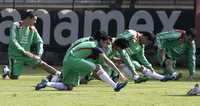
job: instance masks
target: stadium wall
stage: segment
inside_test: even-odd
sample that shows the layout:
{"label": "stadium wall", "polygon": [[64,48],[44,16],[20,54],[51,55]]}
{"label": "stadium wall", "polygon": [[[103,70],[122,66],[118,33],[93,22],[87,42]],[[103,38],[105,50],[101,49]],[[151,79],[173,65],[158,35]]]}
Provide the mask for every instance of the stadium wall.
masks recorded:
{"label": "stadium wall", "polygon": [[[181,29],[186,29],[194,26],[194,21],[195,13],[193,9],[147,9],[149,8],[141,9],[143,8],[137,9],[128,8],[114,9],[106,8],[96,9],[98,8],[92,9],[83,8],[79,9],[56,9],[46,8],[44,9],[36,9],[36,12],[39,18],[38,22],[37,22],[36,26],[44,41],[45,45],[45,53],[43,58],[51,64],[62,64],[62,60],[66,50],[70,44],[77,39],[86,36],[90,36],[92,32],[99,29],[108,32],[110,36],[115,36],[126,29],[134,29],[140,31],[149,31],[147,32],[153,31],[155,34],[162,31],[166,31],[171,30],[176,28]],[[13,21],[18,21],[23,14],[25,10],[20,8],[15,10],[8,8],[2,8],[0,11],[0,63],[7,64],[7,59],[5,55],[7,55],[9,28]],[[150,53],[148,57],[152,57],[151,50]],[[154,62],[155,59],[150,59]]]}

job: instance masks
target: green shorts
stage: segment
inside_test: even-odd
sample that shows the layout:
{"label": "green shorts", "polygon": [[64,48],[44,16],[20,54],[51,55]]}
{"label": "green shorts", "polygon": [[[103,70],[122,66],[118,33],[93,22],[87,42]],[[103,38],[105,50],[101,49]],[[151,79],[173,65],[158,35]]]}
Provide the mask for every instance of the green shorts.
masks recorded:
{"label": "green shorts", "polygon": [[62,76],[63,74],[62,82],[66,85],[78,86],[80,82],[80,77],[83,77],[90,73],[96,69],[96,64],[95,64],[92,62],[81,58],[77,58],[72,56],[68,56],[67,60],[65,57],[63,64],[63,69]]}
{"label": "green shorts", "polygon": [[24,65],[29,65],[33,66],[38,64],[38,62],[30,58],[24,57],[9,57],[9,67],[11,71],[11,75],[13,75],[17,76],[21,75]]}

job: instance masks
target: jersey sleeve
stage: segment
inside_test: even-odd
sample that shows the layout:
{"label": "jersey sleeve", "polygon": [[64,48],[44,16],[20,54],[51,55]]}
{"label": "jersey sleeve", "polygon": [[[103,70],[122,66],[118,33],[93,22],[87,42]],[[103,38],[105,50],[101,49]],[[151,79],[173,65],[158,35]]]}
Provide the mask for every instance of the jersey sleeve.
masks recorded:
{"label": "jersey sleeve", "polygon": [[24,52],[25,50],[20,44],[17,40],[16,37],[17,36],[16,32],[17,28],[19,25],[19,24],[20,23],[16,22],[12,24],[14,25],[11,26],[10,32],[10,36],[9,43],[12,43],[15,47],[15,48],[21,52]]}
{"label": "jersey sleeve", "polygon": [[92,54],[99,56],[97,55],[104,53],[103,49],[102,49],[98,47],[92,49]]}
{"label": "jersey sleeve", "polygon": [[120,50],[119,53],[125,64],[128,65],[129,69],[130,67],[132,71],[135,71],[135,66],[134,66],[130,57],[126,51],[127,50]]}
{"label": "jersey sleeve", "polygon": [[152,66],[149,62],[145,56],[145,51],[144,53],[145,49],[144,51],[144,46],[143,46],[142,50],[136,54],[136,57],[141,64],[148,68],[153,69]]}
{"label": "jersey sleeve", "polygon": [[160,49],[161,48],[163,48],[163,46],[165,43],[166,42],[170,42],[168,41],[178,39],[182,36],[182,32],[174,30],[175,31],[166,32],[158,33],[156,36],[156,44],[155,42],[156,46]]}
{"label": "jersey sleeve", "polygon": [[43,51],[43,41],[38,32],[36,29],[37,28],[32,29],[34,30],[34,33],[33,44],[36,45],[36,54],[41,57],[43,53],[44,49]]}

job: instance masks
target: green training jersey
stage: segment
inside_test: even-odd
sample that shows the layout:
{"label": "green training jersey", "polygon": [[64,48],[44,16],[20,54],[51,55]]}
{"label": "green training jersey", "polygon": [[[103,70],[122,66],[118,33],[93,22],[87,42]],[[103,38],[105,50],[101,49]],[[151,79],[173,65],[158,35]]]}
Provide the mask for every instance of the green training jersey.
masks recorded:
{"label": "green training jersey", "polygon": [[[73,56],[75,58],[80,58],[92,60],[98,60],[99,58],[99,54],[104,53],[104,51],[100,48],[99,48],[97,43],[94,41],[86,41],[84,42],[83,42],[74,47],[69,51],[68,52],[70,53],[66,53],[70,56]],[[67,55],[66,58],[68,57]]]}
{"label": "green training jersey", "polygon": [[8,51],[9,56],[14,57],[23,56],[23,52],[26,51],[30,51],[33,44],[37,44],[37,55],[41,56],[43,52],[43,42],[39,34],[34,26],[32,26],[22,27],[22,22],[14,22],[10,30],[9,42],[9,46]]}
{"label": "green training jersey", "polygon": [[125,50],[127,54],[125,55],[129,55],[132,60],[139,61],[139,63],[140,63],[146,67],[152,69],[152,65],[150,64],[145,56],[145,48],[144,50],[145,46],[141,44],[140,44],[139,40],[139,36],[141,36],[141,34],[133,30],[128,30],[126,31],[121,33],[116,37],[119,38],[125,38],[129,40],[129,47],[126,49]]}
{"label": "green training jersey", "polygon": [[[185,55],[187,60],[187,66],[191,75],[192,74],[195,72],[196,62],[196,55],[195,57],[196,50],[195,41],[188,41],[184,40],[184,36],[186,36],[182,33],[185,33],[184,30],[172,30],[174,31],[164,32],[160,33],[156,35],[156,45],[157,45],[159,49],[163,49],[167,56],[172,59],[175,60],[179,57],[183,55]],[[158,52],[159,54],[159,51]]]}

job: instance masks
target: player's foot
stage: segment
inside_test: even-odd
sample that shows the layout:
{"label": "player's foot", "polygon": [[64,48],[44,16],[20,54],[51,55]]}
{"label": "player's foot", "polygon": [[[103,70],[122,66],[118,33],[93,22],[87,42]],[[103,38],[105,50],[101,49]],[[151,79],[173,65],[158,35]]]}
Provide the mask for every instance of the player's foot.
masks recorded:
{"label": "player's foot", "polygon": [[35,90],[41,90],[41,89],[46,87],[47,85],[47,83],[48,81],[44,79],[42,79],[42,81],[36,85]]}
{"label": "player's foot", "polygon": [[46,78],[48,82],[60,82],[61,78],[57,75],[51,75],[51,74],[46,77]]}
{"label": "player's foot", "polygon": [[2,74],[2,78],[5,79],[9,79],[9,73],[10,71],[8,67],[6,66],[8,65],[4,65],[3,67]]}
{"label": "player's foot", "polygon": [[165,82],[171,80],[178,80],[183,76],[181,75],[183,74],[179,73],[176,75],[167,75],[162,79],[159,81]]}
{"label": "player's foot", "polygon": [[175,75],[173,80],[178,80],[182,77],[182,73],[178,73],[176,76]]}
{"label": "player's foot", "polygon": [[114,91],[118,92],[127,85],[128,81],[127,81],[123,83],[117,83],[117,85],[115,89],[114,87]]}
{"label": "player's foot", "polygon": [[19,75],[12,75],[12,74],[8,77],[10,77],[10,79],[14,80],[18,80],[19,79]]}
{"label": "player's foot", "polygon": [[149,78],[144,76],[140,76],[137,80],[134,80],[135,83],[139,83],[146,82],[148,79],[149,81]]}
{"label": "player's foot", "polygon": [[80,79],[80,84],[88,84],[88,80],[84,78]]}
{"label": "player's foot", "polygon": [[159,81],[165,82],[171,80],[175,79],[174,78],[173,76],[167,76],[169,75],[166,76],[162,79]]}
{"label": "player's foot", "polygon": [[5,81],[6,80],[10,79],[9,76],[10,75],[3,74],[2,77]]}
{"label": "player's foot", "polygon": [[52,76],[51,74],[47,76],[46,78],[50,83],[53,77],[53,74]]}
{"label": "player's foot", "polygon": [[117,76],[113,76],[112,79],[115,83],[116,82],[119,80],[119,75],[115,75]]}
{"label": "player's foot", "polygon": [[193,88],[188,91],[186,95],[190,96],[199,95],[200,95],[200,88],[199,84],[195,84],[194,88]]}

